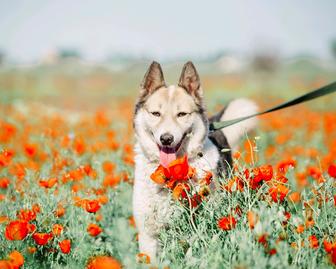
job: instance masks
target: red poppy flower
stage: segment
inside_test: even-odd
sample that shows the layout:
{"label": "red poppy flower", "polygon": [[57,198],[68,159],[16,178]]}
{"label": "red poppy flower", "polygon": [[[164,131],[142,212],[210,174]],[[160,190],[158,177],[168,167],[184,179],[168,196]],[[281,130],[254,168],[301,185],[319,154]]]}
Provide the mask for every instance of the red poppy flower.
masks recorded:
{"label": "red poppy flower", "polygon": [[80,169],[84,171],[88,177],[89,176],[95,178],[96,172],[92,167],[90,164],[86,164],[80,167]]}
{"label": "red poppy flower", "polygon": [[34,240],[36,244],[41,245],[45,245],[50,241],[48,240],[52,239],[53,235],[49,233],[34,233],[32,236],[32,237]]}
{"label": "red poppy flower", "polygon": [[12,269],[13,267],[10,261],[6,260],[0,260],[0,268],[3,269]]}
{"label": "red poppy flower", "polygon": [[104,204],[103,205],[108,203],[109,199],[107,195],[102,195],[98,197],[98,201],[100,204]]}
{"label": "red poppy flower", "polygon": [[262,234],[260,237],[259,235],[258,242],[259,243],[265,247],[267,247],[268,242],[267,241],[268,235],[266,234]]}
{"label": "red poppy flower", "polygon": [[277,167],[279,172],[282,173],[286,173],[289,167],[295,167],[296,165],[296,161],[292,159],[286,159],[288,160],[281,161],[278,165]]}
{"label": "red poppy flower", "polygon": [[165,174],[167,178],[171,178],[177,180],[187,180],[188,178],[189,167],[188,162],[187,156],[184,156],[184,157],[176,159],[168,165],[167,169],[165,169]]}
{"label": "red poppy flower", "polygon": [[313,248],[318,248],[319,246],[319,242],[316,236],[315,235],[311,235],[311,237],[310,235],[308,239],[310,242],[310,247]]}
{"label": "red poppy flower", "polygon": [[87,200],[85,204],[85,208],[87,212],[91,213],[95,213],[96,212],[100,209],[100,205],[98,201],[96,200]]}
{"label": "red poppy flower", "polygon": [[20,163],[14,163],[10,168],[9,172],[13,175],[14,175],[19,179],[23,179],[23,177],[24,177],[26,173],[26,169],[24,165]]}
{"label": "red poppy flower", "polygon": [[[186,181],[189,179],[194,177],[196,173],[196,169],[188,165],[188,161],[187,156],[183,157],[175,160],[170,163],[167,168],[166,168],[161,165],[152,173],[150,177],[154,182],[158,184],[162,184],[166,183],[166,187],[173,190],[176,186],[176,184],[182,181]],[[177,194],[177,191],[182,189],[179,187],[175,190],[175,194]],[[208,178],[209,182],[210,178]]]}
{"label": "red poppy flower", "polygon": [[35,144],[26,144],[24,147],[25,152],[28,157],[33,157],[37,152],[37,145]]}
{"label": "red poppy flower", "polygon": [[84,140],[80,137],[76,137],[74,140],[73,145],[73,147],[77,154],[80,155],[84,153],[86,149],[86,145]]}
{"label": "red poppy flower", "polygon": [[5,235],[6,239],[11,240],[23,240],[27,235],[29,231],[28,226],[28,222],[26,221],[21,220],[17,220],[9,223],[6,227],[5,231]]}
{"label": "red poppy flower", "polygon": [[202,201],[202,199],[201,195],[197,194],[194,194],[190,199],[190,203],[193,208],[197,207]]}
{"label": "red poppy flower", "polygon": [[277,182],[282,183],[287,183],[288,181],[288,180],[284,175],[280,174],[276,175],[276,178],[275,178]]}
{"label": "red poppy flower", "polygon": [[[7,166],[10,164],[11,160],[14,155],[14,151],[9,150],[5,150],[0,153],[0,167]],[[1,141],[1,136],[0,139]]]}
{"label": "red poppy flower", "polygon": [[285,198],[289,191],[289,189],[285,186],[281,184],[278,184],[278,185],[269,189],[269,193],[271,197],[274,202],[278,202],[278,198],[280,201],[281,202],[283,202],[284,198]]}
{"label": "red poppy flower", "polygon": [[247,181],[250,177],[250,173],[249,169],[245,169],[243,173],[244,176]]}
{"label": "red poppy flower", "polygon": [[95,257],[90,259],[86,267],[86,269],[108,269],[106,268],[113,269],[120,269],[122,268],[120,263],[118,261],[111,257],[107,256],[97,256]]}
{"label": "red poppy flower", "polygon": [[62,217],[65,213],[65,209],[62,204],[58,204],[57,208],[55,212],[55,216],[58,217]]}
{"label": "red poppy flower", "polygon": [[[257,176],[254,176],[250,178],[249,185],[251,189],[255,190],[261,186],[262,182],[262,178],[257,174]],[[255,171],[257,169],[253,169],[255,173]]]}
{"label": "red poppy flower", "polygon": [[178,183],[174,188],[172,194],[172,195],[174,199],[179,200],[180,198],[185,199],[187,198],[187,193],[185,192],[190,190],[190,189],[189,185],[186,183]]}
{"label": "red poppy flower", "polygon": [[114,172],[116,165],[113,163],[109,161],[105,161],[102,165],[103,169],[106,174],[112,174]]}
{"label": "red poppy flower", "polygon": [[71,241],[68,239],[64,239],[66,240],[61,240],[63,241],[59,242],[59,246],[62,252],[62,253],[66,254],[70,253],[71,247]]}
{"label": "red poppy flower", "polygon": [[312,166],[307,168],[308,172],[309,175],[315,179],[319,181],[321,179],[322,175],[322,174],[321,170],[317,167]]}
{"label": "red poppy flower", "polygon": [[87,232],[92,236],[94,237],[98,235],[102,232],[102,230],[98,225],[94,224],[90,223],[92,224],[89,224],[87,228]]}
{"label": "red poppy flower", "polygon": [[[11,264],[11,267],[9,268],[16,269],[17,269],[21,267],[24,263],[24,259],[23,255],[20,252],[16,251],[12,251],[8,256],[9,260]],[[1,265],[0,268],[2,268]]]}
{"label": "red poppy flower", "polygon": [[32,210],[25,209],[21,209],[18,213],[17,215],[18,219],[23,220],[28,222],[36,219],[36,213]]}
{"label": "red poppy flower", "polygon": [[336,247],[333,247],[332,251],[331,252],[331,261],[335,266],[336,264]]}
{"label": "red poppy flower", "polygon": [[230,230],[234,228],[235,228],[236,224],[236,221],[234,217],[230,215],[226,217],[222,217],[222,218],[218,220],[218,227],[223,230]]}
{"label": "red poppy flower", "polygon": [[263,165],[259,167],[259,173],[262,178],[262,180],[267,181],[271,180],[273,176],[273,169],[271,165]]}
{"label": "red poppy flower", "polygon": [[249,184],[252,189],[256,189],[261,185],[263,181],[270,181],[273,177],[273,169],[271,165],[262,165],[264,166],[257,167],[253,169],[253,177],[250,178],[250,180]]}
{"label": "red poppy flower", "polygon": [[301,225],[298,225],[296,229],[297,233],[301,234],[302,233],[303,233],[305,228],[304,225],[300,224]]}
{"label": "red poppy flower", "polygon": [[51,178],[47,180],[40,180],[39,183],[40,186],[46,188],[51,188],[57,183],[58,179],[56,178]]}
{"label": "red poppy flower", "polygon": [[325,251],[328,253],[332,253],[331,252],[333,248],[333,244],[332,243],[327,241],[328,240],[324,240],[323,242]]}
{"label": "red poppy flower", "polygon": [[29,233],[34,233],[36,230],[36,225],[34,224],[30,224],[29,222],[28,227]]}
{"label": "red poppy flower", "polygon": [[10,180],[8,178],[4,177],[5,178],[0,178],[0,188],[5,189],[9,186],[10,182]]}
{"label": "red poppy flower", "polygon": [[113,187],[117,186],[120,182],[121,180],[120,176],[112,174],[107,174],[104,179],[103,184],[104,187]]}
{"label": "red poppy flower", "polygon": [[63,228],[64,229],[62,225],[58,224],[54,224],[52,228],[52,232],[54,236],[58,236],[62,234],[61,233],[63,232]]}
{"label": "red poppy flower", "polygon": [[165,171],[164,173],[165,168],[161,165],[159,165],[157,169],[152,173],[150,177],[155,183],[160,184],[164,184],[166,180]]}
{"label": "red poppy flower", "polygon": [[285,211],[284,214],[285,217],[288,221],[291,217],[291,213],[287,211]]}
{"label": "red poppy flower", "polygon": [[331,164],[328,169],[328,174],[332,177],[336,179],[336,164]]}

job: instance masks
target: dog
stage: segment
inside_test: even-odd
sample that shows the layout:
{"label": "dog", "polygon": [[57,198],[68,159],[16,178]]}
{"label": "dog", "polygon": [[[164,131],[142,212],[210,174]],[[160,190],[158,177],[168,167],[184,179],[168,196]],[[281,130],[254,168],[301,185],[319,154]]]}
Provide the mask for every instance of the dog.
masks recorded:
{"label": "dog", "polygon": [[192,62],[187,62],[184,66],[177,86],[166,86],[160,63],[153,62],[146,73],[140,87],[140,93],[135,106],[134,119],[134,126],[136,142],[134,150],[135,154],[135,177],[133,195],[133,212],[138,234],[140,252],[148,255],[152,262],[156,262],[159,249],[158,235],[161,229],[167,224],[172,213],[172,199],[169,191],[151,180],[150,176],[160,164],[165,167],[175,159],[187,155],[189,165],[200,171],[208,170],[220,177],[229,170],[232,160],[230,149],[235,149],[241,137],[255,127],[257,122],[255,118],[249,119],[221,130],[209,132],[209,123],[216,121],[224,121],[257,113],[257,107],[255,103],[246,99],[237,99],[232,101],[223,109],[212,117],[208,118],[204,102],[202,89],[198,72]]}

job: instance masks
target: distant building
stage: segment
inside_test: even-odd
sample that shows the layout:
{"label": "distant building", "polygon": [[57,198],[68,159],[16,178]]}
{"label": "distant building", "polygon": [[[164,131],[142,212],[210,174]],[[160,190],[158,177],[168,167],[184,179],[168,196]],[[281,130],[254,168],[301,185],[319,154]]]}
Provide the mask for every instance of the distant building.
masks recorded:
{"label": "distant building", "polygon": [[43,64],[49,65],[53,65],[58,63],[60,58],[59,57],[58,51],[54,49],[50,50],[42,57],[41,62]]}
{"label": "distant building", "polygon": [[42,57],[41,62],[43,64],[50,65],[54,65],[63,62],[76,62],[81,60],[81,55],[79,51],[75,49],[51,49]]}
{"label": "distant building", "polygon": [[221,72],[226,73],[238,73],[244,70],[247,65],[247,63],[245,59],[241,56],[237,56],[233,54],[224,54],[220,56],[219,56],[215,62]]}

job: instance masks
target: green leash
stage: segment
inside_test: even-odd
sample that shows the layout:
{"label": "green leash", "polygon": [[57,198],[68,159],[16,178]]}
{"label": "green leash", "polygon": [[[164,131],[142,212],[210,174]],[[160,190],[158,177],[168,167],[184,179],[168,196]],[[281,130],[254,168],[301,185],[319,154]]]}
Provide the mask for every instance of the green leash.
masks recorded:
{"label": "green leash", "polygon": [[336,92],[336,82],[327,85],[303,95],[291,100],[276,106],[267,110],[247,116],[242,117],[226,121],[216,122],[211,123],[209,127],[210,131],[215,131],[224,128],[253,117],[265,114],[279,110],[296,105],[302,103],[330,94]]}

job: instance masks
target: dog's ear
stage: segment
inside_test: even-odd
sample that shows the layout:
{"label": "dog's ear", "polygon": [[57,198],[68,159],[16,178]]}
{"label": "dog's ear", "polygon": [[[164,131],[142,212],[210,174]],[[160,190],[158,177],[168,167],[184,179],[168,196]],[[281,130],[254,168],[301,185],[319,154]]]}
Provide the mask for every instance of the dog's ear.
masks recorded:
{"label": "dog's ear", "polygon": [[191,61],[188,61],[183,67],[181,75],[179,81],[178,86],[179,86],[185,89],[191,94],[196,95],[196,93],[200,88],[200,81],[199,76],[196,69],[194,65]]}
{"label": "dog's ear", "polygon": [[165,83],[163,73],[160,64],[154,61],[153,61],[147,71],[141,84],[141,87],[142,95],[146,95],[153,92],[157,89],[163,86],[165,86]]}

